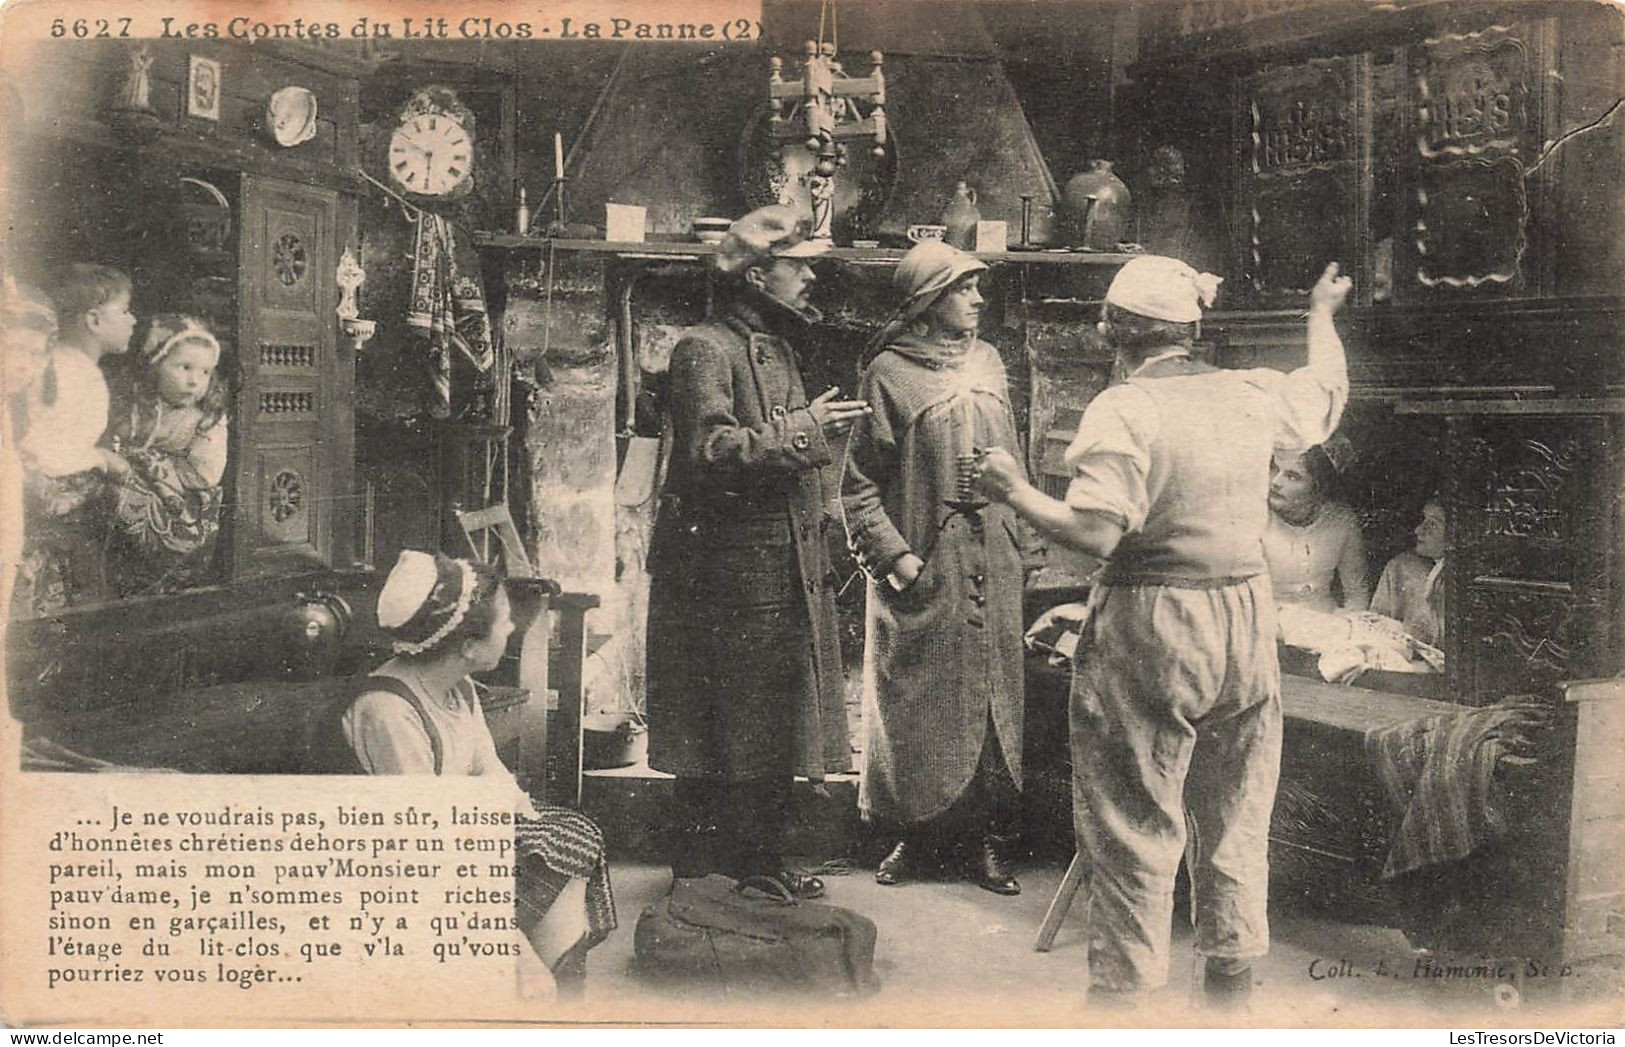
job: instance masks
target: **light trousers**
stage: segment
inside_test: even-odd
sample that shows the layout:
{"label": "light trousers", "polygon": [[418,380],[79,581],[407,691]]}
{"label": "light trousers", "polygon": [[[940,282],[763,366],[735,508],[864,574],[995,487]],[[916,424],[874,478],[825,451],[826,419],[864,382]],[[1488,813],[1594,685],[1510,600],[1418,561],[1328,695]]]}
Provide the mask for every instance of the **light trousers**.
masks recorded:
{"label": "light trousers", "polygon": [[[1206,588],[1145,585],[1114,586],[1099,594],[1079,652],[1070,699],[1076,844],[1089,863],[1085,892],[1090,933],[1089,969],[1092,987],[1118,992],[1156,989],[1168,981],[1174,881],[1189,841],[1197,952],[1210,957],[1259,957],[1268,951],[1268,831],[1279,772],[1282,727],[1275,641],[1275,609],[1267,576]],[[1187,839],[1187,816],[1195,837]]]}

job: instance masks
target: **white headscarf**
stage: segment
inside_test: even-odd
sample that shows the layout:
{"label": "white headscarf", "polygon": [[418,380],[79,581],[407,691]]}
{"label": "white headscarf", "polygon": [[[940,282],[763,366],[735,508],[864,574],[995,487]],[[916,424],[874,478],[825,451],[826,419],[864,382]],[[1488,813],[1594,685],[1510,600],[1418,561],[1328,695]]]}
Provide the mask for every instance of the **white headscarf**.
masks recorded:
{"label": "white headscarf", "polygon": [[1203,308],[1213,305],[1222,278],[1212,274],[1199,272],[1184,262],[1171,257],[1147,255],[1134,258],[1119,269],[1108,290],[1105,300],[1111,305],[1149,318],[1178,323],[1191,323],[1201,320]]}

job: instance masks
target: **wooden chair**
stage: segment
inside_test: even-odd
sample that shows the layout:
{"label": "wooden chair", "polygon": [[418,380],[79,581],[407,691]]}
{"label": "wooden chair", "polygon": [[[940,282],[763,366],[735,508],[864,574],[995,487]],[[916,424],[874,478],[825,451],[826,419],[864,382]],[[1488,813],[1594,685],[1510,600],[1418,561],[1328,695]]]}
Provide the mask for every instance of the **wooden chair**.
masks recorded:
{"label": "wooden chair", "polygon": [[455,508],[453,512],[475,558],[481,563],[494,564],[493,551],[499,551],[501,556],[500,565],[509,579],[531,579],[536,577],[513,520],[509,506],[504,502],[499,502],[485,508],[471,511]]}
{"label": "wooden chair", "polygon": [[1086,870],[1086,860],[1082,852],[1075,852],[1058,888],[1043,918],[1034,946],[1036,951],[1049,952],[1060,928],[1066,917],[1077,892],[1081,886]]}
{"label": "wooden chair", "polygon": [[[586,613],[601,603],[595,594],[563,592],[556,582],[536,576],[506,503],[497,503],[476,511],[452,510],[474,556],[482,563],[498,562],[507,577],[515,607],[516,639],[510,642],[510,654],[517,643],[516,682],[537,702],[530,717],[516,716],[522,722],[529,718],[531,727],[518,730],[518,746],[515,773],[521,780],[539,781],[545,801],[574,807],[580,805],[583,752],[583,668],[587,654]],[[546,703],[550,679],[556,679],[559,703],[553,734],[563,741],[548,745]],[[555,643],[550,634],[550,610],[559,612],[559,628]],[[500,711],[487,702],[487,712]]]}

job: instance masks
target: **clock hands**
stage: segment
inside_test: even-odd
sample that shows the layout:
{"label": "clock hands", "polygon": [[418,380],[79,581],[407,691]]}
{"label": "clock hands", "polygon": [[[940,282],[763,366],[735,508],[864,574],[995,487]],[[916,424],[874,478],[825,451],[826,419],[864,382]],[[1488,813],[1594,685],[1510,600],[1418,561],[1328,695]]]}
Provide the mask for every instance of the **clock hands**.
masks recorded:
{"label": "clock hands", "polygon": [[[429,185],[434,169],[434,151],[407,138],[402,138],[392,145],[392,153],[398,148],[418,153],[424,157],[422,173],[425,189]],[[415,177],[410,172],[405,180],[409,182],[414,181]]]}

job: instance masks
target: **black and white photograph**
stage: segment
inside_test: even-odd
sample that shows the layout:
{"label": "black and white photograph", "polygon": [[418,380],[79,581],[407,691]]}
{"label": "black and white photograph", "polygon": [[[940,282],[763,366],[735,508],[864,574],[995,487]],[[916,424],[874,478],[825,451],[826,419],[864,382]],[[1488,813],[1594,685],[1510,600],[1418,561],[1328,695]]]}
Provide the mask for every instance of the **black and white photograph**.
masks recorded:
{"label": "black and white photograph", "polygon": [[1617,1028],[1625,1000],[1625,6],[1593,0],[488,0],[450,3],[17,0],[0,11],[0,611],[6,714],[0,757],[0,1022],[20,1027],[467,1023],[883,1028]]}

